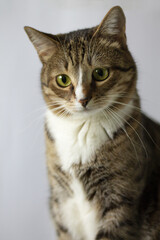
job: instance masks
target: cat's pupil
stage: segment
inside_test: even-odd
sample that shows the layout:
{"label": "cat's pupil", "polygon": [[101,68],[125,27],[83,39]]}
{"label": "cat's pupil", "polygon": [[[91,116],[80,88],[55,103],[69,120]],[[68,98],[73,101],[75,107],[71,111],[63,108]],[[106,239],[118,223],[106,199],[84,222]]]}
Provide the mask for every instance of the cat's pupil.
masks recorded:
{"label": "cat's pupil", "polygon": [[67,81],[66,76],[62,76],[62,82],[65,84]]}
{"label": "cat's pupil", "polygon": [[103,75],[103,70],[102,69],[98,69],[97,71],[98,75],[102,77]]}

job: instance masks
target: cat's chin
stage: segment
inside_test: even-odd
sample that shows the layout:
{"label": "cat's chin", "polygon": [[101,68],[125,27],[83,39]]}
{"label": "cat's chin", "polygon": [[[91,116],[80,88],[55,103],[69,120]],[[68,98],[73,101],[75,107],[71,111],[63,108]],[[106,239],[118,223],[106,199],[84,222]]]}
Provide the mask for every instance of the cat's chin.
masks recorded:
{"label": "cat's chin", "polygon": [[101,109],[91,109],[86,108],[78,110],[77,110],[72,113],[72,116],[76,118],[84,118],[87,117],[85,118],[91,117],[95,115],[96,115],[101,112]]}

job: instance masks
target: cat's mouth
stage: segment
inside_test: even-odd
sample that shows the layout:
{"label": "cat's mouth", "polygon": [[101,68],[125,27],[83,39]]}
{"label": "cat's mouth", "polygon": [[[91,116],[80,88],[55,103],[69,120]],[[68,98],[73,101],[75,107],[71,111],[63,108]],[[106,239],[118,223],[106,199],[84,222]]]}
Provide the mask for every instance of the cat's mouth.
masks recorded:
{"label": "cat's mouth", "polygon": [[94,105],[94,101],[93,103],[92,99],[88,101],[86,102],[88,103],[83,102],[85,103],[82,102],[82,104],[80,101],[76,101],[75,103],[74,110],[72,110],[76,113],[86,113],[84,114],[91,112],[95,112],[96,110],[96,112],[100,109],[98,108],[95,106]]}
{"label": "cat's mouth", "polygon": [[76,114],[83,113],[81,114],[86,113],[93,111],[93,109],[85,108],[81,109],[78,109],[74,110],[73,114]]}
{"label": "cat's mouth", "polygon": [[94,108],[84,107],[86,108],[77,109],[73,112],[72,113],[73,116],[80,117],[92,116],[96,114],[102,110],[101,108]]}

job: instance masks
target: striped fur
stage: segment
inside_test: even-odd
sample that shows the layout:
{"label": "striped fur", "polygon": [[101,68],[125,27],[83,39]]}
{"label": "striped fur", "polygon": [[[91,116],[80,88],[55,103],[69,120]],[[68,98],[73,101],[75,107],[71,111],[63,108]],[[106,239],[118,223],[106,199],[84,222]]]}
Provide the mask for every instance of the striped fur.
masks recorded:
{"label": "striped fur", "polygon": [[[141,112],[139,97],[136,90],[137,74],[136,66],[127,46],[125,32],[125,17],[121,7],[114,7],[107,14],[99,26],[88,29],[80,30],[66,34],[53,35],[40,32],[28,27],[24,28],[36,49],[43,64],[41,75],[42,92],[48,108],[46,116],[45,128],[47,164],[50,187],[50,209],[56,228],[58,240],[160,240],[160,234],[160,125],[147,117]],[[95,81],[92,76],[93,69],[105,66],[109,72],[109,77],[103,81]],[[72,83],[67,88],[62,88],[56,84],[56,76],[60,74],[67,74],[71,79]],[[88,99],[85,107],[81,103],[81,98]]]}

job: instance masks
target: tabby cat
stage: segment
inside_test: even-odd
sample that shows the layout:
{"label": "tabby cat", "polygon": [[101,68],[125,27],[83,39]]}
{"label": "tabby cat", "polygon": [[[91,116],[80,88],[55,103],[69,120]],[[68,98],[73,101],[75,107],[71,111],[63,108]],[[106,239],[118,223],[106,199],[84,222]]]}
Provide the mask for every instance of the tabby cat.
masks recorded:
{"label": "tabby cat", "polygon": [[160,240],[160,147],[160,125],[143,114],[140,108],[140,100],[136,90],[137,72],[135,63],[127,47],[125,31],[125,17],[121,8],[117,6],[110,10],[99,25],[92,28],[79,30],[65,34],[54,35],[41,32],[29,27],[24,28],[36,49],[43,65],[41,75],[41,83],[42,91],[47,107],[45,126],[47,163],[50,186],[50,210],[56,226],[57,238],[61,240]]}

